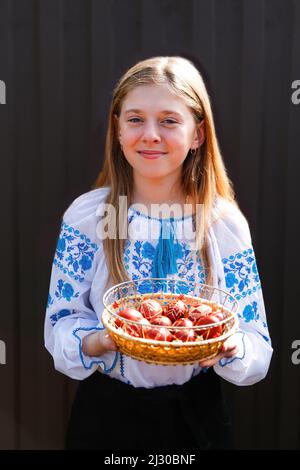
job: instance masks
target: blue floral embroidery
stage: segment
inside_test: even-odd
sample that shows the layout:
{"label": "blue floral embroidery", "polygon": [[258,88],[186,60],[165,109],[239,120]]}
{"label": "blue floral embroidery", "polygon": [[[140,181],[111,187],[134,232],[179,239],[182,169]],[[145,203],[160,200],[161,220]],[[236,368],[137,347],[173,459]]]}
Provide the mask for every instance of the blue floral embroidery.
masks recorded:
{"label": "blue floral embroidery", "polygon": [[57,285],[57,290],[55,291],[55,295],[58,300],[62,299],[63,298],[70,302],[72,298],[78,298],[80,294],[79,292],[75,292],[71,284],[61,279],[59,279]]}
{"label": "blue floral embroidery", "polygon": [[257,303],[256,301],[255,301],[250,304],[246,305],[243,311],[242,315],[244,318],[245,322],[249,322],[253,320],[258,320],[259,316],[258,312]]}
{"label": "blue floral embroidery", "polygon": [[50,319],[51,321],[53,327],[59,319],[70,315],[76,313],[76,310],[72,310],[64,309],[50,316]]}
{"label": "blue floral embroidery", "polygon": [[47,307],[46,307],[47,309],[53,304],[54,300],[51,296],[50,293],[48,294]]}
{"label": "blue floral embroidery", "polygon": [[123,353],[120,353],[120,370],[121,376],[125,379],[126,379],[126,383],[130,385],[132,385],[131,381],[126,378],[125,374],[125,362]]}
{"label": "blue floral embroidery", "polygon": [[[239,317],[244,319],[245,322],[255,321],[256,322],[261,321],[258,309],[258,305],[256,301],[253,301],[253,302],[245,306],[243,310],[242,315],[238,314]],[[268,337],[264,335],[259,331],[257,332],[263,337],[265,341],[269,342],[270,341],[269,337]],[[262,321],[262,325],[268,332],[268,326],[267,326],[266,322]]]}
{"label": "blue floral embroidery", "polygon": [[154,256],[155,251],[151,244],[147,241],[143,243],[143,245],[141,241],[136,241],[134,244],[134,250],[136,254],[132,256],[132,262],[135,269],[140,273],[142,277],[147,277],[151,268]]}
{"label": "blue floral embroidery", "polygon": [[197,266],[198,276],[199,282],[204,283],[206,283],[207,278],[207,274],[206,270],[203,265],[200,258],[199,251],[197,253]]}
{"label": "blue floral embroidery", "polygon": [[63,222],[60,235],[57,244],[54,260],[54,264],[60,269],[79,282],[83,282],[87,271],[91,269],[95,253],[98,248],[97,244],[91,243],[91,240],[77,230]]}
{"label": "blue floral embroidery", "polygon": [[[125,244],[123,257],[125,268],[128,271],[132,270],[131,276],[133,280],[149,277],[151,277],[152,266],[155,254],[155,247],[148,241],[138,241],[132,242],[128,239]],[[187,242],[175,242],[174,247],[178,273],[178,277],[186,280],[192,283],[196,281],[195,276],[196,273],[194,269],[195,262],[197,266],[196,269],[200,282],[205,282],[205,273],[198,253],[195,261],[193,254]],[[149,286],[146,283],[139,286],[141,293],[146,292]],[[190,291],[190,289],[185,292],[186,287],[182,286],[182,290],[180,293],[186,293]]]}
{"label": "blue floral embroidery", "polygon": [[250,295],[258,290],[261,286],[256,264],[254,252],[252,248],[250,248],[227,258],[223,258],[226,286],[231,294],[233,294],[237,300],[240,300],[248,295]]}

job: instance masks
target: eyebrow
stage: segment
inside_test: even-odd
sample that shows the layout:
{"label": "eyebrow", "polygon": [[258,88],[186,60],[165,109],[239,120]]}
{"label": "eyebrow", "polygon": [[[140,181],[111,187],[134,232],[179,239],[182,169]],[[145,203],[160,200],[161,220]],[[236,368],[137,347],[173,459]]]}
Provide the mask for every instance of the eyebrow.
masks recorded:
{"label": "eyebrow", "polygon": [[[160,114],[175,114],[182,118],[183,118],[183,116],[182,114],[172,110],[164,110],[160,112],[162,113]],[[136,113],[143,113],[143,111],[138,109],[129,109],[125,111],[125,114],[127,114],[131,112]]]}

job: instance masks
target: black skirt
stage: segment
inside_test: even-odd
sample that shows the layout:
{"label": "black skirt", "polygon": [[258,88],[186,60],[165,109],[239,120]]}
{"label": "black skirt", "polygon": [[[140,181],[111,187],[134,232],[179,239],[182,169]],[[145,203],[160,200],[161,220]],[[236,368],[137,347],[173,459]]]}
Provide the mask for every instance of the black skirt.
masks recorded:
{"label": "black skirt", "polygon": [[206,373],[202,372],[183,385],[170,385],[149,389],[141,387],[136,388],[112,378],[97,371],[88,378],[79,383],[77,392],[72,409],[66,437],[65,449],[88,449],[109,450],[130,449],[163,451],[173,449],[177,451],[188,449],[225,449],[232,448],[231,427],[229,416],[223,400],[219,378],[211,368]]}

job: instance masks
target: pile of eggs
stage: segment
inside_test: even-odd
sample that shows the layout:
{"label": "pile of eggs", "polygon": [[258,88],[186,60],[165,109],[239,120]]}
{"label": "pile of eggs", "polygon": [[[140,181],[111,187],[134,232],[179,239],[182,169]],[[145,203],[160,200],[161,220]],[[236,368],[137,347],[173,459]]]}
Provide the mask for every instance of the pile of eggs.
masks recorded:
{"label": "pile of eggs", "polygon": [[[141,303],[138,309],[132,308],[124,308],[118,312],[118,317],[115,321],[115,325],[120,328],[133,337],[139,337],[153,340],[170,342],[174,341],[191,342],[199,340],[215,338],[221,335],[224,331],[224,322],[220,324],[220,321],[226,319],[226,314],[216,305],[211,305],[201,302],[190,307],[182,300],[178,299],[174,299],[167,304],[162,306],[157,300],[151,299],[145,299]],[[136,322],[136,324],[127,323],[126,320]]]}

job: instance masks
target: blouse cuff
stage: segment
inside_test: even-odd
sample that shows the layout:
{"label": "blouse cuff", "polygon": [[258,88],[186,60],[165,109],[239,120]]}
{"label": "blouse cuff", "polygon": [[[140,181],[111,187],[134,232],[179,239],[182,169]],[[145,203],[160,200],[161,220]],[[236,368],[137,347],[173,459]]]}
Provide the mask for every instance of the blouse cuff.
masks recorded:
{"label": "blouse cuff", "polygon": [[100,356],[102,358],[95,356],[89,356],[83,353],[82,348],[82,341],[84,337],[88,335],[92,331],[100,331],[105,330],[101,323],[96,327],[80,327],[73,330],[73,336],[77,339],[78,343],[79,351],[79,355],[82,365],[86,370],[95,369],[100,366],[104,373],[107,374],[113,370],[116,365],[118,357],[118,352],[109,351]]}
{"label": "blouse cuff", "polygon": [[220,359],[219,363],[218,363],[222,368],[229,364],[232,364],[234,361],[239,360],[243,360],[245,356],[246,349],[245,348],[245,338],[244,340],[245,334],[246,333],[241,330],[239,330],[234,334],[236,335],[238,350],[237,354],[233,357],[229,358],[225,358]]}

